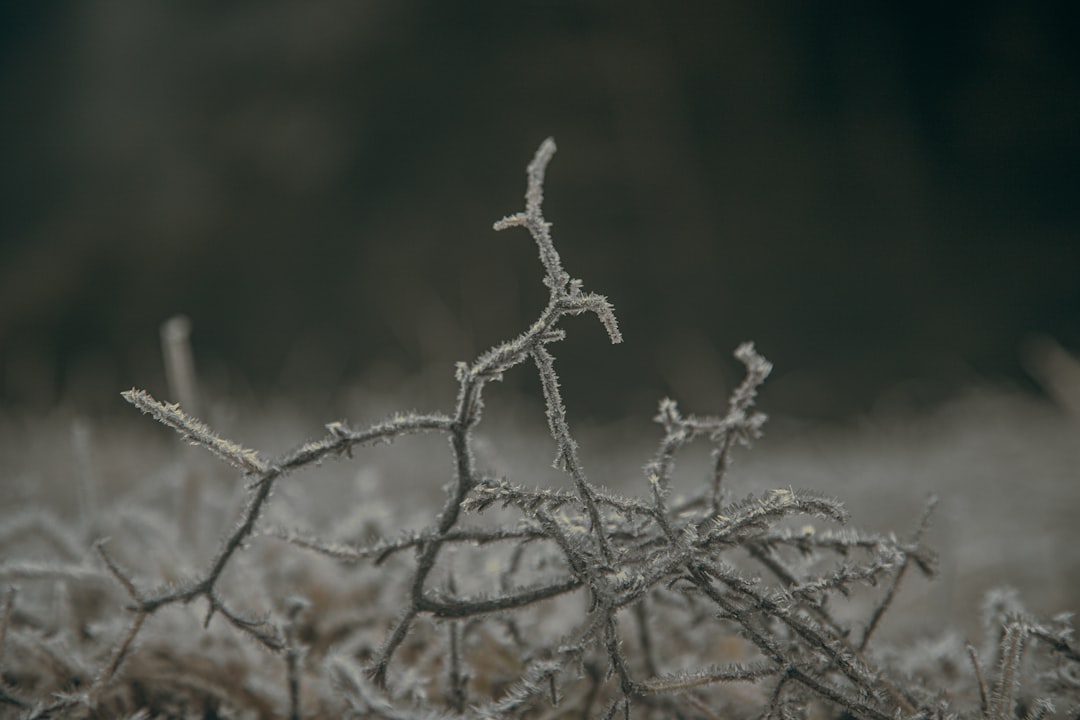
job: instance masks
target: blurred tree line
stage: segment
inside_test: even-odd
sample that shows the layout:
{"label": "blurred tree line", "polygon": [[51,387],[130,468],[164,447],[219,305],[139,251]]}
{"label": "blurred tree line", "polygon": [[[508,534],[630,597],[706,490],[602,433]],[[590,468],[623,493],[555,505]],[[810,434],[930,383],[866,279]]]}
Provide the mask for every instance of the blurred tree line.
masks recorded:
{"label": "blurred tree line", "polygon": [[329,391],[356,380],[387,384],[432,367],[450,380],[451,366],[524,329],[547,299],[535,250],[525,232],[494,234],[490,223],[521,206],[525,164],[542,138],[552,134],[561,148],[550,169],[546,210],[567,269],[615,304],[627,344],[610,348],[601,329],[583,318],[555,351],[576,411],[608,416],[651,409],[658,395],[674,392],[690,410],[717,407],[738,371],[729,351],[748,338],[778,367],[762,405],[774,412],[825,418],[865,411],[889,396],[930,403],[979,378],[1026,383],[1021,350],[1031,334],[1047,333],[1073,349],[1080,347],[1080,54],[1064,3],[989,2],[981,5],[612,1],[144,3],[139,0],[41,0],[0,9],[0,402],[10,407],[46,406],[66,399],[100,409],[121,407],[116,393],[134,384],[160,387],[159,323],[179,311],[191,317],[199,366],[263,393]]}

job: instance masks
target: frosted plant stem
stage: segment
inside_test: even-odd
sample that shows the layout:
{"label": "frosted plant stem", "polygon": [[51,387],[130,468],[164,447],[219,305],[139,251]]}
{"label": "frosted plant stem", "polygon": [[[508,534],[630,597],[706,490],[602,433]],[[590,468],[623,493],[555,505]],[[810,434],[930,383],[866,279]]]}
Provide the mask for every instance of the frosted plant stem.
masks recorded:
{"label": "frosted plant stem", "polygon": [[605,561],[610,564],[613,560],[612,553],[600,513],[595,500],[593,490],[587,480],[577,453],[577,445],[571,436],[565,417],[565,409],[558,386],[558,380],[553,367],[553,357],[542,347],[538,347],[533,350],[533,357],[540,375],[547,408],[547,415],[550,428],[559,448],[560,463],[569,473],[574,481],[577,492],[588,513],[593,534],[596,538]]}
{"label": "frosted plant stem", "polygon": [[[243,506],[207,562],[187,579],[145,588],[120,562],[134,550],[117,540],[118,555],[97,542],[101,563],[127,596],[128,621],[82,686],[57,651],[38,645],[77,691],[56,693],[34,704],[0,681],[0,703],[27,710],[25,718],[102,714],[130,695],[117,687],[135,660],[141,632],[159,609],[205,600],[205,625],[214,619],[283,660],[289,720],[302,719],[301,694],[314,698],[306,711],[401,720],[430,720],[453,713],[459,718],[604,716],[717,717],[735,708],[717,686],[733,683],[758,684],[759,718],[841,714],[872,720],[963,716],[948,694],[922,680],[893,681],[865,651],[904,578],[916,570],[933,575],[934,555],[922,546],[929,508],[908,540],[844,528],[849,516],[840,501],[788,486],[764,490],[735,502],[725,500],[734,449],[756,440],[766,419],[753,404],[772,366],[747,342],[734,352],[747,371],[720,417],[684,414],[673,400],[662,400],[656,418],[664,434],[645,470],[649,493],[628,499],[589,482],[570,427],[550,345],[564,340],[563,317],[594,313],[614,344],[622,340],[611,304],[565,272],[543,213],[544,181],[556,145],[544,140],[528,166],[524,210],[495,223],[495,228],[524,227],[535,242],[550,295],[538,318],[524,332],[455,367],[458,395],[452,415],[400,413],[361,430],[329,422],[326,435],[273,459],[220,436],[180,405],[161,402],[139,389],[122,394],[130,403],[238,470],[246,486]],[[441,434],[449,445],[449,476],[438,513],[422,530],[400,530],[360,547],[296,531],[258,530],[277,484],[290,474],[366,445],[430,431]],[[301,683],[325,649],[326,635],[311,640],[311,663],[299,638],[323,632],[318,618],[298,627],[303,602],[270,598],[267,607],[284,608],[284,618],[254,616],[225,597],[222,578],[253,538],[273,535],[345,563],[369,561],[375,570],[410,551],[412,563],[403,597],[390,595],[397,582],[343,597],[381,609],[393,602],[396,616],[386,625],[376,618],[373,633],[386,629],[367,668],[360,668],[357,650],[369,642],[368,626],[346,621],[342,650],[323,665],[332,682]],[[548,429],[556,447],[556,465],[569,479],[562,488],[531,488],[477,466],[473,434],[483,415],[485,389],[515,367],[533,362],[543,390]],[[1013,718],[1021,701],[1030,720],[1043,720],[1059,697],[1045,682],[1050,661],[1064,674],[1080,657],[1065,617],[1042,626],[1017,610],[993,615],[999,659],[991,688],[969,646],[982,715],[988,720]],[[0,524],[0,540],[40,535],[68,558],[67,564],[12,560],[0,564],[0,579],[87,581],[105,573],[82,566],[79,545],[47,518],[22,518]],[[681,451],[699,438],[712,446],[714,465],[689,497],[671,496],[673,471]],[[0,617],[0,666],[37,631],[25,632],[9,588]],[[832,598],[885,583],[886,591],[855,620],[833,609]],[[756,649],[757,657],[711,665],[706,659],[734,632]],[[451,549],[468,548],[455,557],[482,560],[483,575],[460,592]],[[491,642],[497,678],[480,677],[492,660],[473,651]],[[466,519],[493,507],[501,512],[493,527]],[[401,686],[387,689],[391,662],[404,663]],[[416,653],[397,650],[432,639],[433,633],[446,643]],[[247,710],[285,704],[250,695]],[[429,689],[446,707],[430,708],[423,701]],[[320,591],[317,607],[335,609],[333,599]],[[795,530],[804,516],[825,522]]]}

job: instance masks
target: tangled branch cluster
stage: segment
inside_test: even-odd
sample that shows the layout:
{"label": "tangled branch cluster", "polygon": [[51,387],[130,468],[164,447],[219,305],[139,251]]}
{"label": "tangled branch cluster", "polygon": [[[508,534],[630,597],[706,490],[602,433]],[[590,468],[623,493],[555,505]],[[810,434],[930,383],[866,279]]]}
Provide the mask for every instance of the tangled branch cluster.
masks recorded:
{"label": "tangled branch cluster", "polygon": [[[101,717],[120,711],[147,718],[155,711],[146,688],[118,699],[148,621],[166,608],[205,604],[204,626],[216,617],[282,661],[284,708],[250,692],[215,699],[215,716],[235,713],[298,718],[343,714],[367,718],[629,717],[634,714],[668,718],[845,716],[885,720],[897,717],[1040,717],[1053,713],[1053,698],[1077,698],[1079,657],[1064,619],[1043,625],[1003,600],[989,615],[1000,636],[980,652],[968,644],[966,661],[948,671],[909,675],[888,664],[889,653],[874,653],[873,637],[905,576],[913,570],[932,576],[936,558],[922,543],[933,502],[906,539],[844,529],[848,514],[837,500],[786,487],[730,503],[724,482],[734,448],[759,438],[765,416],[754,409],[755,395],[772,366],[747,343],[734,354],[747,370],[722,417],[684,415],[673,400],[663,400],[655,420],[664,431],[654,455],[644,466],[646,492],[637,498],[617,495],[589,481],[568,424],[551,347],[566,336],[559,323],[566,315],[595,314],[614,344],[622,340],[611,304],[565,272],[542,211],[544,176],[556,146],[546,139],[529,165],[525,210],[495,223],[496,230],[524,227],[537,243],[550,295],[547,305],[526,332],[457,367],[458,396],[453,413],[401,414],[362,430],[331,422],[326,436],[273,459],[220,437],[177,405],[160,402],[139,389],[123,393],[127,401],[244,474],[247,500],[238,520],[200,574],[148,589],[114,557],[107,541],[95,544],[100,561],[127,597],[128,624],[92,671],[47,698],[27,696],[17,676],[0,683],[0,705],[27,718],[70,716]],[[285,529],[258,529],[276,485],[291,474],[370,444],[419,433],[440,433],[449,440],[453,471],[441,510],[425,529],[363,544],[334,542]],[[365,564],[394,575],[375,591],[373,624],[328,630],[318,622],[311,598],[279,599],[276,614],[252,617],[222,591],[223,576],[251,542],[275,536],[344,564]],[[569,479],[567,490],[531,489],[478,467],[473,432],[482,419],[486,387],[512,369],[531,362],[540,377],[550,432],[557,446],[555,464]],[[675,462],[681,450],[699,439],[713,445],[713,469],[697,494],[675,499],[671,489]],[[87,583],[92,567],[36,567],[37,575]],[[13,626],[14,590],[5,595],[0,634],[0,653]],[[880,588],[845,616],[835,609],[863,587]],[[7,564],[0,579],[34,578],[35,566]],[[214,693],[190,680],[184,692],[205,699]],[[349,640],[357,636],[379,638],[369,645]],[[931,668],[942,664],[945,653],[926,661]]]}

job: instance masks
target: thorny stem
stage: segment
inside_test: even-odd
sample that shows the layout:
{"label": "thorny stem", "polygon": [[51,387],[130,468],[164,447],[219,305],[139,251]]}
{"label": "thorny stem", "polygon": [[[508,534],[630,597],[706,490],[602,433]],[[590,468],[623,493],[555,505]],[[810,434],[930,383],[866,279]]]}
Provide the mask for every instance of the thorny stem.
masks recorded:
{"label": "thorny stem", "polygon": [[[778,576],[785,586],[794,587],[797,583],[794,575],[781,565],[779,561],[772,557],[768,547],[758,543],[751,543],[747,548],[751,556]],[[908,566],[909,554],[905,553],[901,568],[895,572],[886,597],[879,603],[858,650],[861,654],[865,648],[867,640],[874,627],[890,604]],[[851,651],[845,631],[841,628],[832,615],[827,612],[823,604],[809,603],[809,609],[827,628],[832,630],[837,641],[845,649]],[[914,707],[910,701],[886,679],[880,678],[878,681],[889,694],[908,711],[913,711]],[[884,566],[879,569],[869,567],[867,576],[874,575],[888,568]],[[845,579],[852,578],[858,573],[851,572]]]}
{"label": "thorny stem", "polygon": [[[905,712],[914,713],[914,706],[896,690],[881,680],[875,673],[859,666],[859,661],[855,655],[848,656],[848,648],[841,649],[811,625],[756,591],[747,583],[732,576],[720,573],[720,579],[737,592],[750,598],[755,605],[781,621],[813,647],[828,657],[855,686],[870,692],[876,685],[880,685]],[[700,589],[742,625],[750,638],[759,648],[780,665],[786,664],[782,655],[774,645],[752,627],[745,612],[715,590],[707,577],[710,572],[716,573],[716,568],[709,570],[700,564],[690,568],[691,575]],[[840,703],[851,710],[854,699],[833,690],[827,693],[821,691],[828,686],[814,680],[799,668],[791,666],[792,677],[825,696],[835,701],[838,696],[844,701]],[[888,715],[867,705],[864,711],[883,720]]]}
{"label": "thorny stem", "polygon": [[711,517],[716,517],[720,512],[722,505],[722,482],[730,462],[730,454],[734,441],[734,435],[729,432],[724,435],[720,448],[716,452],[711,500]]}
{"label": "thorny stem", "polygon": [[477,482],[469,431],[479,421],[482,408],[482,390],[487,380],[501,378],[501,373],[532,355],[540,373],[548,406],[548,416],[566,468],[573,478],[581,500],[587,510],[604,558],[609,564],[612,558],[599,511],[576,455],[576,445],[569,433],[550,355],[542,345],[562,338],[562,333],[554,328],[563,315],[594,311],[604,324],[613,342],[622,341],[611,308],[602,296],[582,295],[579,284],[564,271],[550,236],[550,225],[542,216],[543,183],[547,165],[555,152],[555,143],[549,139],[542,143],[529,167],[525,212],[495,223],[495,230],[524,225],[537,242],[551,296],[549,304],[528,331],[513,341],[496,346],[469,365],[459,365],[458,376],[461,385],[454,420],[448,428],[456,467],[456,484],[447,497],[439,517],[435,537],[421,545],[412,584],[410,609],[389,637],[373,666],[372,676],[379,685],[385,685],[387,670],[391,657],[406,636],[412,620],[430,604],[424,594],[425,582],[448,535],[455,526],[468,495]]}
{"label": "thorny stem", "polygon": [[[591,605],[583,621],[562,644],[532,648],[525,669],[511,693],[487,705],[510,713],[543,692],[558,700],[556,678],[565,666],[585,667],[591,678],[586,714],[602,685],[593,651],[607,659],[608,673],[619,681],[606,717],[637,703],[658,707],[656,697],[724,682],[753,682],[778,677],[766,713],[776,713],[783,702],[811,692],[861,718],[891,720],[893,711],[914,714],[918,708],[864,660],[862,653],[912,559],[926,573],[928,561],[917,545],[926,523],[921,522],[910,545],[866,534],[813,538],[771,529],[775,522],[799,512],[841,522],[847,517],[837,501],[790,490],[771,491],[759,500],[722,508],[722,485],[733,447],[758,437],[765,415],[752,412],[756,391],[772,368],[747,342],[735,352],[748,372],[732,394],[726,417],[681,416],[674,401],[662,401],[657,419],[666,432],[646,472],[652,491],[652,501],[620,498],[588,482],[568,425],[553,358],[546,346],[564,338],[557,324],[565,315],[596,313],[613,343],[622,340],[611,306],[602,296],[585,293],[563,268],[542,212],[544,177],[556,145],[549,139],[541,145],[528,168],[524,211],[497,222],[496,229],[524,226],[537,244],[551,298],[535,323],[516,339],[497,345],[457,370],[459,389],[454,416],[401,414],[359,432],[332,422],[324,439],[303,445],[273,461],[221,437],[177,406],[159,402],[143,391],[123,393],[126,400],[242,471],[249,479],[247,500],[239,520],[196,581],[146,594],[99,543],[98,550],[110,572],[132,600],[133,621],[85,696],[90,700],[117,675],[146,619],[163,606],[207,599],[207,622],[215,614],[287,660],[290,718],[299,719],[299,657],[292,612],[283,626],[242,616],[223,604],[216,588],[230,561],[252,536],[277,479],[331,456],[348,455],[355,446],[433,430],[448,436],[455,474],[433,526],[406,538],[365,549],[340,548],[290,537],[292,541],[347,560],[374,558],[376,565],[401,549],[416,548],[416,561],[406,604],[368,669],[377,685],[386,687],[389,664],[421,613],[449,621],[448,700],[459,713],[467,707],[462,641],[472,622],[588,588]],[[549,428],[558,448],[557,463],[573,479],[574,491],[532,492],[477,473],[471,432],[481,419],[485,385],[530,358],[535,364],[544,393]],[[681,584],[706,596],[765,657],[759,663],[664,674],[649,630],[646,602]],[[499,596],[459,597],[452,573],[447,593],[426,587],[444,544],[514,542],[512,567],[501,575]],[[822,599],[854,582],[874,582],[898,556],[904,558],[883,601],[878,605],[857,648],[850,646],[847,631],[829,614]],[[1075,650],[1051,631],[1014,621],[1006,627],[999,675],[991,699],[974,656],[985,713],[1003,718],[1011,709],[1023,644],[1029,633],[1064,645],[1068,658]],[[708,437],[716,446],[712,479],[697,498],[668,507],[666,498],[677,451],[698,437]],[[804,582],[781,560],[776,547],[798,548],[802,553],[826,549],[845,555],[856,548],[874,555],[870,563]],[[570,576],[514,589],[510,583],[526,547],[541,540],[558,546]],[[482,531],[458,527],[464,510],[482,510],[496,501],[518,508],[527,519],[515,530]],[[719,560],[720,553],[739,546],[780,579],[781,591],[737,575]],[[647,679],[635,680],[619,634],[617,613],[629,605],[634,611]],[[588,528],[554,513],[567,504],[584,513]],[[0,628],[0,653],[10,618],[10,593]],[[497,617],[510,625],[521,647],[529,647],[512,618]]]}
{"label": "thorny stem", "polygon": [[[350,563],[371,559],[376,566],[383,564],[390,557],[405,550],[425,545],[435,539],[435,534],[431,532],[413,534],[391,541],[381,541],[365,547],[327,543],[313,537],[305,536],[279,528],[268,531],[266,535],[279,538],[299,547],[305,548],[342,562]],[[488,530],[459,528],[446,533],[442,538],[444,543],[485,545],[491,543],[542,539],[546,537],[542,530],[535,528],[525,528],[518,530]]]}
{"label": "thorny stem", "polygon": [[360,432],[354,431],[339,423],[328,425],[329,434],[324,440],[302,445],[273,463],[264,460],[258,454],[219,437],[199,421],[185,414],[178,406],[161,403],[142,390],[123,393],[127,400],[178,432],[193,443],[201,445],[231,464],[257,476],[249,486],[250,495],[238,525],[226,538],[201,579],[174,589],[149,595],[142,593],[98,542],[97,547],[108,568],[134,602],[135,617],[126,638],[116,649],[93,687],[96,692],[115,675],[147,617],[162,607],[180,602],[188,603],[203,595],[208,601],[207,623],[214,613],[220,613],[230,624],[253,637],[269,649],[279,651],[284,647],[279,629],[264,621],[253,621],[240,617],[221,602],[214,590],[230,560],[251,536],[263,508],[270,496],[275,481],[287,473],[330,456],[348,453],[355,445],[390,439],[400,435],[433,430],[447,430],[450,424],[445,415],[402,416]]}
{"label": "thorny stem", "polygon": [[273,463],[258,454],[220,437],[177,405],[164,404],[138,389],[123,394],[129,402],[251,476],[250,496],[237,527],[230,533],[200,579],[176,589],[143,595],[102,548],[102,557],[135,603],[138,621],[113,658],[104,677],[112,677],[146,616],[167,605],[206,596],[208,603],[207,621],[216,612],[275,651],[283,647],[278,630],[262,622],[245,620],[225,607],[213,592],[232,557],[250,537],[279,477],[330,455],[348,454],[355,445],[434,429],[448,434],[455,459],[457,480],[440,513],[434,533],[418,541],[419,553],[412,583],[410,606],[389,636],[374,666],[373,675],[379,684],[384,684],[389,660],[406,635],[418,612],[465,617],[484,612],[509,609],[567,592],[580,585],[579,579],[507,595],[495,603],[479,601],[440,602],[425,596],[425,584],[443,544],[449,540],[468,495],[477,482],[469,433],[480,418],[484,383],[531,356],[537,361],[550,403],[549,412],[562,455],[592,522],[603,556],[610,563],[611,554],[596,501],[582,471],[566,424],[550,357],[543,345],[563,337],[554,327],[563,315],[594,311],[603,322],[614,343],[621,340],[610,306],[602,296],[582,294],[579,282],[570,280],[550,238],[550,225],[542,216],[543,183],[547,165],[556,150],[553,140],[544,141],[528,168],[525,212],[495,224],[497,229],[523,224],[537,242],[552,298],[536,323],[517,340],[494,347],[470,366],[459,368],[460,391],[455,415],[402,416],[358,433],[339,423],[328,424],[329,436],[322,441],[305,444]]}
{"label": "thorny stem", "polygon": [[464,599],[451,601],[442,601],[425,596],[419,600],[418,609],[444,619],[470,617],[516,609],[572,592],[583,586],[582,579],[575,577],[564,581],[494,598],[475,600]]}
{"label": "thorny stem", "polygon": [[90,694],[92,696],[95,690],[98,690],[109,682],[116,673],[130,649],[144,622],[152,611],[138,610],[134,617],[126,635],[113,654],[103,671],[99,674],[92,687]]}
{"label": "thorny stem", "polygon": [[457,481],[456,486],[448,496],[440,513],[435,537],[421,545],[416,569],[411,586],[411,597],[410,606],[387,640],[371,670],[373,678],[380,687],[385,686],[390,659],[407,634],[412,621],[424,606],[424,585],[447,535],[456,523],[463,503],[476,481],[473,458],[470,446],[469,431],[478,420],[481,405],[480,396],[484,380],[464,373],[455,420],[450,427],[451,443],[456,463]]}
{"label": "thorny stem", "polygon": [[526,227],[537,242],[539,248],[541,259],[553,284],[563,286],[570,278],[562,268],[561,261],[550,236],[550,224],[546,222],[542,215],[543,193],[546,169],[556,150],[556,146],[553,138],[547,138],[542,143],[527,168],[527,181],[525,220]]}
{"label": "thorny stem", "polygon": [[[878,626],[885,613],[890,606],[913,558],[912,554],[904,553],[902,561],[882,599],[875,609],[857,649],[861,652],[865,650],[872,635]],[[937,499],[934,495],[927,500],[923,511],[911,535],[911,544],[917,548],[922,537],[929,525],[931,515],[937,503]]]}
{"label": "thorny stem", "polygon": [[251,534],[262,509],[269,497],[275,480],[281,475],[282,471],[276,467],[268,471],[256,483],[254,491],[244,512],[241,523],[228,538],[211,565],[203,581],[198,586],[198,593],[209,595],[229,560]]}
{"label": "thorny stem", "polygon": [[388,668],[391,656],[396,648],[403,642],[411,624],[419,611],[415,606],[410,606],[394,627],[380,651],[377,659],[370,671],[375,684],[380,687],[385,687]]}
{"label": "thorny stem", "polygon": [[543,390],[548,409],[548,417],[551,430],[559,446],[561,463],[573,478],[578,494],[588,513],[592,530],[599,543],[601,552],[606,563],[611,564],[613,560],[612,553],[592,489],[585,477],[584,471],[577,454],[576,443],[571,436],[565,417],[565,410],[558,387],[557,377],[553,368],[553,357],[542,347],[536,347],[532,354],[541,377]]}

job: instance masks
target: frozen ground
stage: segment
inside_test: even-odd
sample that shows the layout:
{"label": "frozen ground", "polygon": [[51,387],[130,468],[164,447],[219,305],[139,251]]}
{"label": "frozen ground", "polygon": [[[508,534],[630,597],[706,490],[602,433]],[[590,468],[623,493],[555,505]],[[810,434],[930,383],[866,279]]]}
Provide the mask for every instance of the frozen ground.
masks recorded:
{"label": "frozen ground", "polygon": [[[941,556],[941,576],[930,583],[911,574],[884,622],[879,636],[904,646],[953,631],[978,642],[980,612],[986,591],[1005,585],[1016,587],[1027,609],[1044,618],[1080,607],[1080,421],[1066,410],[1029,396],[984,388],[927,414],[868,418],[845,425],[815,426],[774,417],[753,449],[739,448],[725,484],[734,499],[776,488],[813,489],[841,499],[851,513],[853,527],[906,535],[929,494],[940,498],[927,543]],[[17,680],[30,636],[73,664],[70,673],[92,673],[101,652],[122,630],[104,609],[118,605],[114,585],[89,547],[96,538],[109,536],[116,554],[147,586],[186,578],[203,566],[238,515],[244,482],[236,473],[132,410],[107,419],[77,417],[65,411],[34,419],[5,416],[0,423],[0,586],[20,585],[7,652],[0,656],[9,679]],[[452,468],[446,439],[434,435],[403,438],[393,444],[357,449],[352,459],[333,460],[284,479],[261,521],[264,527],[296,528],[329,539],[367,540],[425,526],[437,510]],[[261,536],[230,576],[224,589],[264,612],[273,610],[253,587],[299,588],[310,595],[315,577],[315,602],[344,627],[372,620],[356,609],[371,600],[361,575],[343,575],[330,561],[301,554],[300,566],[284,559],[281,541]],[[480,467],[526,485],[566,488],[567,478],[550,466],[554,448],[538,401],[511,397],[493,385],[476,444]],[[570,415],[586,471],[592,482],[630,496],[646,493],[641,466],[654,452],[660,430],[644,417],[592,427]],[[272,456],[324,434],[323,423],[330,420],[281,399],[256,407],[210,402],[207,419],[221,434]],[[146,640],[148,648],[164,640],[169,654],[189,658],[185,672],[195,672],[209,644],[236,666],[259,661],[259,653],[227,639],[202,640],[198,621],[170,613]],[[435,410],[440,408],[355,390],[341,404],[353,427],[363,427],[401,409]],[[687,450],[676,469],[674,493],[691,490],[710,471],[707,447]],[[85,568],[86,576],[54,578],[40,564]],[[281,685],[252,689],[283,704]],[[88,647],[70,647],[72,633],[81,633]],[[709,411],[686,402],[685,411]]]}

